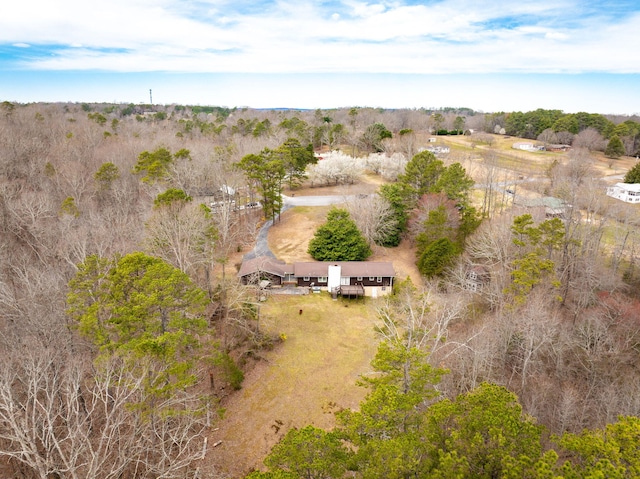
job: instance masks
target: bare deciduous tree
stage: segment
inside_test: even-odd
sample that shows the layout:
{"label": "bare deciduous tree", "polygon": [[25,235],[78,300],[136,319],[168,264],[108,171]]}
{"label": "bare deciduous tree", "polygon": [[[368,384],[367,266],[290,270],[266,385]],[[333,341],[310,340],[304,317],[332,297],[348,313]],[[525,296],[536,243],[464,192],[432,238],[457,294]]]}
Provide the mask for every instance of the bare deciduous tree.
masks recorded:
{"label": "bare deciduous tree", "polygon": [[558,139],[556,133],[551,128],[547,128],[540,133],[537,138],[538,141],[542,141],[545,145],[546,146],[550,144],[556,144],[558,143]]}
{"label": "bare deciduous tree", "polygon": [[152,216],[146,224],[146,238],[145,242],[150,252],[195,278],[202,280],[202,272],[209,269],[212,265],[215,248],[216,236],[212,220],[206,214],[201,205],[192,203],[182,204],[175,203],[157,208]]}
{"label": "bare deciduous tree", "polygon": [[558,131],[560,132],[556,132],[556,137],[559,144],[568,145],[572,145],[573,141],[575,135],[574,134],[567,131]]}
{"label": "bare deciduous tree", "polygon": [[389,202],[381,196],[373,194],[362,198],[357,198],[347,203],[347,210],[362,234],[369,244],[382,244],[387,237],[397,229],[397,220]]}
{"label": "bare deciduous tree", "polygon": [[6,458],[16,473],[19,469],[24,476],[45,479],[56,477],[113,479],[125,476],[174,478],[193,477],[195,461],[202,458],[206,417],[197,413],[198,401],[190,395],[179,393],[156,404],[157,410],[164,410],[168,414],[149,417],[144,410],[135,406],[145,395],[145,378],[132,376],[122,362],[114,359],[101,363],[97,371],[88,371],[80,358],[71,358],[58,350],[34,346],[10,357],[3,351],[4,360],[0,371],[0,457]]}
{"label": "bare deciduous tree", "polygon": [[578,148],[585,148],[591,151],[603,151],[606,145],[606,143],[602,136],[596,129],[592,128],[587,128],[576,135],[573,140],[572,146]]}

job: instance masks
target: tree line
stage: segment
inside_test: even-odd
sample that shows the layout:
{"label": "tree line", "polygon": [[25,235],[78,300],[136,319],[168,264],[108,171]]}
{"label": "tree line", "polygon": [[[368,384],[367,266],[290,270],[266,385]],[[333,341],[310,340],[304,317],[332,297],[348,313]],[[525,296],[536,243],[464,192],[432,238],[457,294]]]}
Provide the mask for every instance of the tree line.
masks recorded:
{"label": "tree line", "polygon": [[582,112],[567,114],[559,110],[550,110],[538,109],[533,111],[525,112],[495,113],[486,115],[484,131],[531,139],[536,139],[548,144],[563,144],[584,147],[594,150],[606,151],[607,156],[618,157],[623,155],[638,156],[640,149],[640,124],[636,118],[608,118],[602,114]]}
{"label": "tree line", "polygon": [[488,478],[588,478],[604,477],[629,478],[637,476],[640,466],[637,453],[637,444],[640,437],[640,420],[633,416],[623,416],[602,428],[591,427],[578,433],[552,434],[532,416],[525,413],[516,395],[503,386],[484,382],[452,398],[444,398],[440,383],[450,372],[434,364],[434,352],[448,347],[429,318],[431,306],[410,283],[404,283],[378,312],[377,330],[381,338],[376,355],[371,364],[374,373],[361,377],[359,385],[367,389],[367,394],[357,410],[345,409],[336,413],[337,426],[329,431],[310,425],[288,431],[263,460],[267,470],[250,472],[246,477],[252,479],[283,478],[334,478],[347,477],[380,478],[432,477],[445,478],[473,477]]}
{"label": "tree line", "polygon": [[[636,285],[634,215],[624,208],[608,208],[589,169],[588,152],[575,150],[567,163],[552,164],[545,173],[547,192],[575,206],[560,228],[537,211],[528,218],[520,211],[508,212],[498,185],[503,174],[488,154],[479,171],[463,154],[443,161],[416,149],[439,118],[427,111],[356,108],[325,111],[270,111],[147,105],[47,104],[20,105],[4,102],[0,108],[0,358],[0,467],[8,476],[51,477],[194,476],[205,447],[205,430],[215,418],[217,399],[242,383],[241,365],[250,359],[251,352],[275,341],[259,331],[255,295],[235,282],[232,255],[252,244],[263,214],[277,217],[279,189],[295,186],[304,170],[320,184],[359,181],[354,165],[380,173],[389,183],[382,191],[346,208],[368,244],[390,246],[404,240],[415,241],[426,274],[432,271],[438,295],[445,289],[464,302],[464,320],[458,328],[442,328],[450,338],[442,345],[466,344],[453,351],[437,347],[432,356],[435,365],[446,360],[450,371],[437,384],[450,401],[484,382],[499,383],[516,392],[524,410],[559,434],[613,421],[617,415],[637,412],[635,328],[629,314],[635,307],[624,285]],[[441,111],[442,127],[464,115],[466,128],[483,124],[488,115]],[[340,145],[350,171],[333,173],[326,150]],[[467,288],[470,272],[489,272],[481,291],[471,294]],[[478,211],[471,205],[470,176],[482,183]],[[439,313],[433,317],[450,325],[463,319]],[[258,199],[267,207],[263,210],[240,208]],[[322,149],[327,158],[314,164],[312,149]]]}

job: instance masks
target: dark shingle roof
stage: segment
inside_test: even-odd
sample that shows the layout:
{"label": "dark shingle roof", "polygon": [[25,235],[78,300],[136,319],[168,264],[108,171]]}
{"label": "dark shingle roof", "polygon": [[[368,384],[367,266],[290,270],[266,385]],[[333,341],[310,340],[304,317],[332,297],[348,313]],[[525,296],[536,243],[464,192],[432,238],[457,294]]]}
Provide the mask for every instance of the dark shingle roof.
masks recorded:
{"label": "dark shingle roof", "polygon": [[291,270],[291,267],[283,262],[266,256],[261,256],[255,258],[243,261],[240,269],[238,273],[240,277],[255,273],[260,271],[265,272],[279,276],[284,277],[287,272]]}
{"label": "dark shingle roof", "polygon": [[392,263],[386,262],[350,261],[352,262],[300,262],[294,263],[294,274],[298,277],[313,277],[328,276],[328,267],[331,265],[339,265],[341,268],[341,276],[350,277],[395,277],[395,272]]}
{"label": "dark shingle roof", "polygon": [[263,256],[243,261],[238,276],[242,277],[260,271],[283,277],[287,274],[293,274],[297,277],[328,277],[328,269],[330,265],[339,265],[341,268],[341,276],[350,277],[396,277],[392,262],[371,262],[367,261],[333,262],[297,262],[292,264],[288,264],[270,257]]}

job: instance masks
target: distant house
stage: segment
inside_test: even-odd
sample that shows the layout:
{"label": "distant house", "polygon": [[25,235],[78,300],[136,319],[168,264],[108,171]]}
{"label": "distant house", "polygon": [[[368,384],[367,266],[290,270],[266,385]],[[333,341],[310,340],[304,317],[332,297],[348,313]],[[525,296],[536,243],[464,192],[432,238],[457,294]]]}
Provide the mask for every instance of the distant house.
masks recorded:
{"label": "distant house", "polygon": [[229,196],[227,197],[232,197],[236,195],[236,189],[228,185],[224,184],[219,189],[220,193],[221,191],[223,195]]}
{"label": "distant house", "polygon": [[571,205],[558,198],[552,197],[530,198],[522,196],[514,197],[514,206],[521,206],[527,208],[544,208],[545,217],[550,218],[565,218]]}
{"label": "distant house", "polygon": [[607,195],[613,198],[629,203],[640,203],[640,183],[616,183],[615,185],[607,188]]}
{"label": "distant house", "polygon": [[440,154],[446,154],[450,153],[450,148],[446,146],[427,146],[427,147],[419,149],[419,152],[426,151],[428,151],[436,155],[436,156]]}
{"label": "distant house", "polygon": [[367,296],[376,297],[390,294],[396,273],[391,262],[358,262],[354,261],[344,262],[297,262],[290,265],[271,258],[262,257],[244,261],[238,274],[243,284],[256,284],[260,281],[269,280],[273,286],[282,286],[305,287],[327,291],[347,296]]}
{"label": "distant house", "polygon": [[491,277],[489,272],[486,268],[482,266],[476,265],[468,270],[465,276],[465,281],[463,285],[464,289],[473,292],[478,292],[490,281]]}
{"label": "distant house", "polygon": [[540,147],[533,144],[534,143],[528,142],[515,142],[517,143],[513,143],[512,148],[527,151],[536,151],[540,150]]}
{"label": "distant house", "polygon": [[546,150],[548,151],[555,152],[565,152],[571,149],[571,145],[559,144],[551,144],[546,146]]}

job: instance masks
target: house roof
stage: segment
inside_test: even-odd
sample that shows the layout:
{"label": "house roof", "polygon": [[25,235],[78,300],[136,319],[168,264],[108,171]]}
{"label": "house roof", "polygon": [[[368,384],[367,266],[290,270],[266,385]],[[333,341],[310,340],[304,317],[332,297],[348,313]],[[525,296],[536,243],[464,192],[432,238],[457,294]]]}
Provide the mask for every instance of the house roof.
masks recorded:
{"label": "house roof", "polygon": [[240,277],[260,272],[264,272],[275,275],[283,278],[287,272],[291,272],[291,265],[287,265],[287,264],[274,258],[263,256],[243,261],[240,269],[238,273]]}
{"label": "house roof", "polygon": [[639,192],[640,192],[640,183],[616,183],[615,186],[626,191]]}
{"label": "house roof", "polygon": [[531,198],[520,196],[514,200],[514,204],[516,204],[527,207],[537,207],[544,206],[548,208],[556,209],[560,209],[565,208],[568,206],[564,201],[558,198],[553,197]]}
{"label": "house roof", "polygon": [[514,144],[513,142],[512,148],[534,148],[534,144],[531,142],[515,142]]}
{"label": "house roof", "polygon": [[259,272],[264,272],[283,277],[287,274],[292,274],[297,277],[328,277],[328,270],[330,265],[337,265],[341,267],[341,276],[350,277],[395,277],[395,271],[391,262],[370,262],[366,261],[360,262],[356,261],[346,262],[297,262],[292,264],[288,264],[273,258],[263,256],[243,261],[238,276],[242,277]]}
{"label": "house roof", "polygon": [[294,274],[298,277],[323,277],[328,276],[328,267],[331,265],[336,265],[341,267],[341,276],[348,277],[395,277],[395,272],[392,263],[387,262],[351,261],[349,262],[300,262],[294,263]]}

